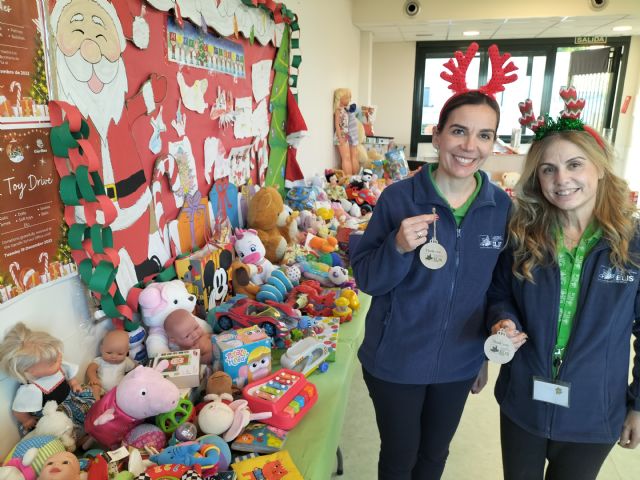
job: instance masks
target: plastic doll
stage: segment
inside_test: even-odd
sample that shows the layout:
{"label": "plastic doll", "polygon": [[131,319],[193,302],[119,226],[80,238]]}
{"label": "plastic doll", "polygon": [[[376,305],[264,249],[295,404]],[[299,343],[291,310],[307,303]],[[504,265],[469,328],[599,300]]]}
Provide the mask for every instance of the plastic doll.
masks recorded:
{"label": "plastic doll", "polygon": [[0,368],[21,383],[15,395],[12,407],[12,413],[18,421],[21,436],[34,427],[37,421],[42,415],[42,408],[48,400],[55,400],[63,410],[73,421],[75,426],[82,427],[86,413],[95,401],[90,388],[84,389],[75,378],[79,366],[62,361],[63,346],[61,341],[45,332],[32,331],[23,323],[17,323],[6,335],[0,346]]}
{"label": "plastic doll", "polygon": [[181,349],[200,349],[200,364],[210,364],[212,360],[212,347],[211,336],[206,333],[197,322],[192,314],[186,310],[178,309],[168,315],[164,322],[164,327],[167,334],[170,345],[174,345]]}
{"label": "plastic doll", "polygon": [[39,475],[37,480],[80,480],[80,466],[79,461],[73,453],[64,451],[57,453],[48,458]]}
{"label": "plastic doll", "polygon": [[128,333],[122,330],[114,330],[106,333],[102,340],[100,348],[101,356],[94,359],[89,365],[86,372],[87,379],[96,400],[100,399],[102,395],[116,386],[124,376],[127,373],[136,367],[136,363],[129,356],[129,337]]}
{"label": "plastic doll", "polygon": [[358,163],[357,156],[352,157],[351,150],[352,143],[349,126],[349,106],[351,99],[351,93],[350,89],[344,88],[339,88],[334,93],[334,126],[335,130],[334,143],[337,147],[341,158],[341,165],[345,175],[349,176],[358,172]]}
{"label": "plastic doll", "polygon": [[333,170],[329,169],[325,171],[325,176],[327,184],[324,188],[328,196],[331,201],[339,201],[347,199],[345,190],[344,186],[340,185],[337,173]]}

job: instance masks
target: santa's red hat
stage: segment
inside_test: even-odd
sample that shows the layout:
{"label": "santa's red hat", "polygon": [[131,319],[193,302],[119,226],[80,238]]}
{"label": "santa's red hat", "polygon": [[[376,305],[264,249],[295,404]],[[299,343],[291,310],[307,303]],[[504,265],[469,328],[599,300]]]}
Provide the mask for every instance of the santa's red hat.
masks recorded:
{"label": "santa's red hat", "polygon": [[292,181],[305,179],[297,160],[297,149],[302,138],[308,135],[308,132],[306,124],[299,109],[298,104],[290,88],[288,88],[287,99],[287,119],[285,131],[287,135],[286,140],[289,145],[287,153],[287,160],[285,172],[285,179]]}

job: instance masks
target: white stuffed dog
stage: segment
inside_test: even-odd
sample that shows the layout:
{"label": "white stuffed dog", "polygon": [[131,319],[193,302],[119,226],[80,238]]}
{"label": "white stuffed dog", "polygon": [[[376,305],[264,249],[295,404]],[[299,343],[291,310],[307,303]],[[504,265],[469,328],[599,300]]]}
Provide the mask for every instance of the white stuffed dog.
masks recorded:
{"label": "white stuffed dog", "polygon": [[[161,353],[165,353],[171,350],[164,327],[164,322],[167,316],[175,310],[182,309],[192,312],[196,304],[196,297],[190,294],[181,280],[172,280],[172,281],[149,284],[141,293],[139,299],[143,323],[148,327],[149,331],[146,343],[147,352],[149,357],[154,357]],[[202,319],[195,317],[197,321],[207,334],[211,334],[213,329]]]}

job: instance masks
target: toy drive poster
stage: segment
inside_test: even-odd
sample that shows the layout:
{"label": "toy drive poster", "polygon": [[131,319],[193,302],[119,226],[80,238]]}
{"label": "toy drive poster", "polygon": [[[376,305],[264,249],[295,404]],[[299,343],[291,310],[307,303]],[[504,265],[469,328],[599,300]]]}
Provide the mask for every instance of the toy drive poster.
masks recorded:
{"label": "toy drive poster", "polygon": [[7,124],[30,123],[39,123],[48,121],[48,112],[47,108],[48,92],[45,62],[45,49],[43,44],[41,7],[38,0],[0,0],[0,128],[7,128]]}
{"label": "toy drive poster", "polygon": [[[158,271],[174,257],[174,223],[181,208],[201,204],[192,199],[206,200],[217,179],[214,165],[227,162],[235,148],[251,149],[252,154],[245,157],[246,169],[255,181],[267,142],[269,114],[253,115],[253,111],[262,111],[252,91],[252,66],[260,61],[275,59],[276,43],[282,36],[282,28],[277,28],[264,10],[245,5],[242,0],[224,0],[201,2],[186,0],[171,2],[156,0],[49,0],[48,9],[50,57],[53,63],[52,98],[75,105],[91,127],[89,139],[100,161],[100,172],[106,193],[116,209],[116,218],[110,226],[119,260],[116,282],[123,296],[140,280]],[[234,127],[236,105],[241,99],[248,108],[250,137],[236,135]],[[215,68],[216,48],[220,56],[238,60],[237,68]],[[270,84],[273,74],[268,69],[265,80]],[[265,128],[258,128],[256,117]]]}
{"label": "toy drive poster", "polygon": [[58,190],[59,182],[48,140],[49,128],[27,128],[12,131],[0,130],[0,301],[5,302],[37,285],[71,273],[76,269],[60,251],[62,213]]}

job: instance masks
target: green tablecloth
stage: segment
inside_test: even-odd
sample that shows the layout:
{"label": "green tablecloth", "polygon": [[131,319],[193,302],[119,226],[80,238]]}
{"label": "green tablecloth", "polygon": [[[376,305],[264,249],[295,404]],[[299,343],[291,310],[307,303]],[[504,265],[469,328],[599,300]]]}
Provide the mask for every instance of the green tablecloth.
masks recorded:
{"label": "green tablecloth", "polygon": [[361,293],[359,297],[361,305],[351,321],[340,325],[335,362],[329,364],[329,370],[325,373],[315,372],[307,379],[316,385],[318,392],[318,401],[294,429],[290,431],[285,444],[285,449],[289,451],[295,463],[305,480],[329,480],[336,467],[336,454],[341,434],[352,375],[358,364],[356,354],[364,335],[365,316],[370,304],[370,297]]}

